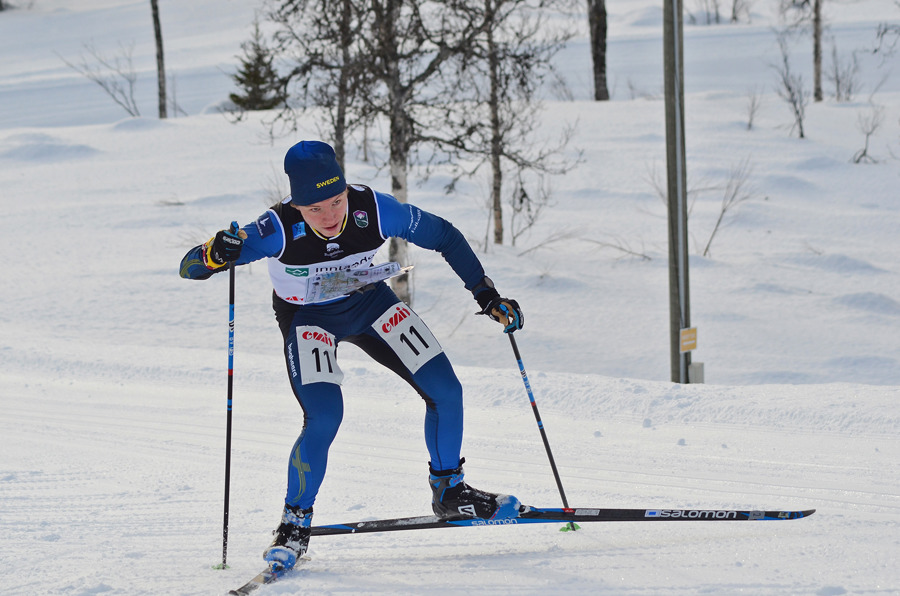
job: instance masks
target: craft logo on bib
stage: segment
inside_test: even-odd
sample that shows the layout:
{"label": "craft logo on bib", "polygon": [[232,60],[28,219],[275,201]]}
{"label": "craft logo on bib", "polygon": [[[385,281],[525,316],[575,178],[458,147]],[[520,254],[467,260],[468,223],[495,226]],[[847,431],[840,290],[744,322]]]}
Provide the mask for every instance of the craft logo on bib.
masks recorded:
{"label": "craft logo on bib", "polygon": [[334,347],[334,342],[333,337],[329,334],[321,331],[306,330],[298,335],[304,340],[308,340],[317,341],[326,344],[327,346]]}
{"label": "craft logo on bib", "polygon": [[387,319],[382,325],[382,331],[386,334],[391,332],[396,326],[410,315],[411,311],[404,307],[397,306],[393,312],[389,315]]}
{"label": "craft logo on bib", "polygon": [[326,256],[330,258],[334,258],[334,257],[338,256],[344,252],[340,247],[339,243],[328,243],[326,246]]}
{"label": "craft logo on bib", "polygon": [[368,225],[368,217],[366,211],[358,210],[353,213],[354,220],[356,224],[359,228],[366,228]]}

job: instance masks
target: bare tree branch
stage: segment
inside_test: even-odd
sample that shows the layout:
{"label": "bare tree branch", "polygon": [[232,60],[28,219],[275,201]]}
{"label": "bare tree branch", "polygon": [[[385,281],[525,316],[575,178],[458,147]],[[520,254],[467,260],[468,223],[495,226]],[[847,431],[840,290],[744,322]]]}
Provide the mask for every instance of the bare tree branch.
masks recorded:
{"label": "bare tree branch", "polygon": [[133,41],[129,46],[125,46],[120,43],[120,53],[111,59],[104,57],[91,43],[87,43],[83,46],[93,61],[91,62],[82,55],[80,62],[76,63],[71,62],[57,52],[57,56],[68,66],[96,84],[131,116],[136,117],[140,116],[140,112],[134,97],[137,75],[134,69],[132,57],[134,46]]}
{"label": "bare tree branch", "polygon": [[779,84],[776,88],[777,93],[790,107],[794,120],[791,131],[798,130],[799,138],[806,138],[803,126],[805,117],[805,109],[809,101],[809,91],[804,87],[802,76],[793,72],[791,68],[787,37],[787,33],[782,31],[776,35],[782,58],[781,64],[772,67],[777,71]]}
{"label": "bare tree branch", "polygon": [[748,90],[746,107],[747,113],[747,131],[752,130],[754,125],[755,119],[762,104],[762,92],[757,86]]}
{"label": "bare tree branch", "polygon": [[753,195],[752,191],[748,186],[748,181],[752,171],[749,158],[745,158],[735,166],[731,168],[730,174],[725,186],[719,214],[702,255],[707,257],[710,253],[710,247],[727,213],[732,210],[738,205],[750,199]]}
{"label": "bare tree branch", "polygon": [[864,135],[865,139],[864,147],[855,154],[852,159],[853,163],[858,164],[863,162],[870,163],[877,163],[877,160],[869,155],[869,145],[870,139],[880,127],[884,119],[884,107],[872,104],[868,113],[858,113],[857,129]]}
{"label": "bare tree branch", "polygon": [[839,102],[846,102],[851,101],[854,95],[858,90],[859,61],[855,52],[851,53],[850,58],[845,61],[839,56],[836,44],[832,44],[831,67],[825,74],[826,79],[833,84],[835,100]]}

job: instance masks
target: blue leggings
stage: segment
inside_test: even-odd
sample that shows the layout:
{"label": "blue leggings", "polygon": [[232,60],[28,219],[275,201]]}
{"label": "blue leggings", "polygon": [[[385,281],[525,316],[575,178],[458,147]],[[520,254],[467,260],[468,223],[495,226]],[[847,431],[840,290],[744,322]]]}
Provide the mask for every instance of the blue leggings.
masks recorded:
{"label": "blue leggings", "polygon": [[337,348],[340,342],[352,342],[378,362],[392,370],[409,383],[426,402],[425,440],[433,469],[452,469],[459,465],[463,426],[462,388],[448,359],[424,322],[383,283],[378,283],[374,289],[334,303],[294,307],[274,297],[276,314],[285,340],[285,357],[293,391],[304,412],[303,429],[291,452],[285,503],[307,509],[313,505],[326,471],[328,451],[342,422],[343,402],[340,385],[343,375],[337,363]]}

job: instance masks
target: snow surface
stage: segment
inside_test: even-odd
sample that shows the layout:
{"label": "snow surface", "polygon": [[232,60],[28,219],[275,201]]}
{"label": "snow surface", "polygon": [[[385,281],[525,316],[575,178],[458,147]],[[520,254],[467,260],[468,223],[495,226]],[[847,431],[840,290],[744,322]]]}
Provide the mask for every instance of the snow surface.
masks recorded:
{"label": "snow surface", "polygon": [[[313,539],[309,565],[265,594],[335,593],[650,594],[895,594],[900,592],[900,232],[900,128],[900,58],[869,55],[878,22],[900,22],[900,9],[890,0],[825,3],[829,37],[843,54],[859,50],[861,89],[852,102],[809,105],[805,140],[790,135],[791,114],[774,92],[774,1],[757,0],[751,24],[685,27],[688,170],[693,196],[690,222],[692,319],[700,334],[693,361],[705,363],[707,385],[669,383],[666,212],[650,181],[665,170],[659,1],[610,2],[610,103],[589,102],[589,66],[583,31],[561,58],[574,99],[547,102],[546,131],[577,123],[571,155],[583,150],[582,165],[554,183],[555,205],[517,245],[483,248],[487,227],[484,181],[471,181],[447,197],[442,172],[412,188],[411,201],[450,219],[470,238],[502,292],[521,301],[527,326],[516,335],[571,505],[656,508],[819,509],[806,520],[747,524],[595,524],[570,534],[551,526],[413,532]],[[227,329],[227,276],[196,283],[179,279],[176,268],[184,252],[233,220],[250,221],[287,189],[279,163],[293,141],[318,136],[310,120],[299,134],[269,142],[258,114],[234,125],[215,110],[228,94],[241,42],[249,37],[255,3],[235,0],[160,1],[167,63],[185,117],[155,120],[155,64],[148,2],[131,0],[20,0],[22,8],[0,13],[0,195],[5,242],[0,317],[0,588],[4,594],[222,594],[255,574],[280,512],[288,453],[303,420],[287,384],[265,267],[257,264],[238,271],[229,571],[212,570],[221,559]],[[466,478],[477,487],[512,492],[528,503],[556,506],[560,500],[511,349],[495,323],[472,316],[475,305],[439,256],[415,249],[415,304],[454,363],[467,393]],[[430,513],[420,401],[412,390],[349,346],[340,351],[347,412],[317,504],[318,524]],[[61,60],[77,60],[87,42],[108,55],[133,42],[142,118],[131,118]],[[753,198],[728,213],[707,257],[700,256],[720,211],[720,186],[744,158],[752,165]],[[870,113],[870,100],[884,107],[885,119],[869,145],[877,164],[851,164],[863,141],[857,119]],[[388,190],[387,173],[351,151],[348,178]],[[794,41],[794,65],[809,83],[810,38]],[[749,88],[763,97],[753,130],[746,130]]]}

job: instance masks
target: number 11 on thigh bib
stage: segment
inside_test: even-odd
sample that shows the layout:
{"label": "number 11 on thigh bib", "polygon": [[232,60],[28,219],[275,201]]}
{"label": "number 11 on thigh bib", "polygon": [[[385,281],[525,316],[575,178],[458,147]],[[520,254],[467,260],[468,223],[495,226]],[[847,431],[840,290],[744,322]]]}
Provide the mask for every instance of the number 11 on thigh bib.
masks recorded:
{"label": "number 11 on thigh bib", "polygon": [[297,326],[296,331],[299,364],[301,371],[302,384],[321,382],[340,384],[343,378],[343,373],[338,365],[336,357],[336,343],[334,335],[317,326]]}
{"label": "number 11 on thigh bib", "polygon": [[404,365],[414,374],[426,363],[443,351],[437,340],[417,314],[404,304],[400,303],[388,309],[373,325],[374,330],[380,335],[400,358]]}

